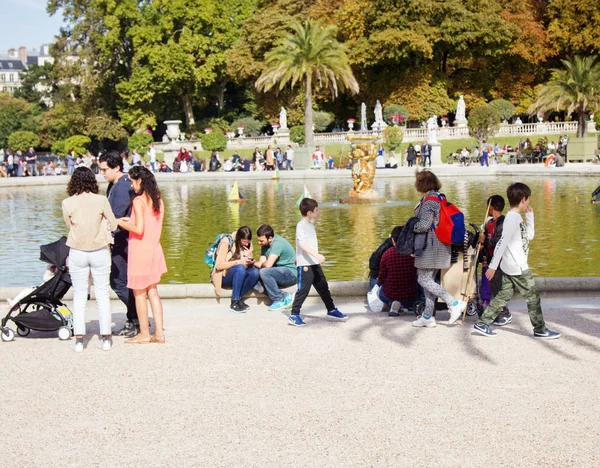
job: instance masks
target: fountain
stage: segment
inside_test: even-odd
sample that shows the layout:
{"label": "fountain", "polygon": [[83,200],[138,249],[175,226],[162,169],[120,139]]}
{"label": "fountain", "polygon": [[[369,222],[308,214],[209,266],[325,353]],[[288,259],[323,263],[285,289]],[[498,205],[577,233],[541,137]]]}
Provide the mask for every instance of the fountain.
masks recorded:
{"label": "fountain", "polygon": [[[375,160],[377,154],[376,143],[378,137],[374,136],[349,136],[346,138],[353,143],[354,148],[348,155],[352,165],[352,171],[353,187],[349,192],[347,197],[340,198],[339,202],[343,204],[369,204],[386,203],[385,197],[379,195],[373,188],[373,181],[376,173]],[[356,141],[360,141],[360,143],[354,143]]]}

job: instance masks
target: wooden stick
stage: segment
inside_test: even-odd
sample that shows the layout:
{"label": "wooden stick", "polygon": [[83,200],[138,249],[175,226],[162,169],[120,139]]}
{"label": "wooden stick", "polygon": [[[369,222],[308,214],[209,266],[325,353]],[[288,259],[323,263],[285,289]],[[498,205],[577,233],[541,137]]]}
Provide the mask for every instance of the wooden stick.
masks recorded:
{"label": "wooden stick", "polygon": [[[469,289],[473,276],[472,272],[474,268],[476,272],[477,258],[479,254],[479,250],[480,243],[478,238],[473,257],[469,270],[467,282],[467,286],[465,290],[465,296],[469,296]],[[485,224],[487,220],[491,204],[491,200],[490,198],[485,214],[483,225],[483,229],[485,232]],[[466,311],[469,303],[472,299],[472,296],[466,301],[467,305],[463,311],[462,320],[463,325],[465,320],[466,315]]]}

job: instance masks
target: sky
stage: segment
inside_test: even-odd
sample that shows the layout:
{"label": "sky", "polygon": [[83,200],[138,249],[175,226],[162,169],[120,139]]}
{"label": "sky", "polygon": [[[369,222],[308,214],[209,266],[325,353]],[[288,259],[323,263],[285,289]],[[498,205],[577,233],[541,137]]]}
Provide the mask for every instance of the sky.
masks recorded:
{"label": "sky", "polygon": [[47,0],[0,0],[0,55],[6,56],[8,49],[23,46],[30,50],[36,47],[39,51],[41,44],[53,42],[53,36],[57,34],[62,24],[62,18],[58,12],[51,18],[46,11]]}

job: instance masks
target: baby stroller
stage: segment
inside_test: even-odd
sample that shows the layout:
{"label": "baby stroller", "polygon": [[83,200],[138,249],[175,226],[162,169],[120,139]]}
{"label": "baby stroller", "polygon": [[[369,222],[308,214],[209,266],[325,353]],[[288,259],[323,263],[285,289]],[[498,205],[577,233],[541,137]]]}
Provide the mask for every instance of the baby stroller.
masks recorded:
{"label": "baby stroller", "polygon": [[58,331],[58,338],[65,341],[72,336],[73,330],[72,315],[70,311],[61,301],[64,296],[71,286],[71,279],[66,268],[66,260],[69,254],[69,248],[66,244],[66,236],[57,241],[40,247],[40,260],[56,267],[56,272],[53,277],[36,288],[30,293],[13,304],[7,315],[1,321],[1,340],[7,342],[14,340],[14,331],[6,326],[10,319],[17,325],[17,334],[23,337],[27,336],[31,330],[42,331]]}

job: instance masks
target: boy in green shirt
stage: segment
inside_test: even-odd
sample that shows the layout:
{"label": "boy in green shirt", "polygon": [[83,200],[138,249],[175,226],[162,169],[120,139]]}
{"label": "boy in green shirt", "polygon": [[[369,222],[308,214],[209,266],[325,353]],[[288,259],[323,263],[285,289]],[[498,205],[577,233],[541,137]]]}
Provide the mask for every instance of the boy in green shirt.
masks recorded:
{"label": "boy in green shirt", "polygon": [[261,225],[257,231],[257,237],[261,250],[261,256],[259,260],[254,262],[254,266],[260,270],[260,277],[264,285],[267,295],[273,302],[269,308],[270,311],[276,311],[291,307],[293,301],[294,295],[283,291],[280,289],[292,286],[297,283],[297,274],[295,266],[295,251],[289,242],[281,236],[275,235],[271,226],[267,225]]}

